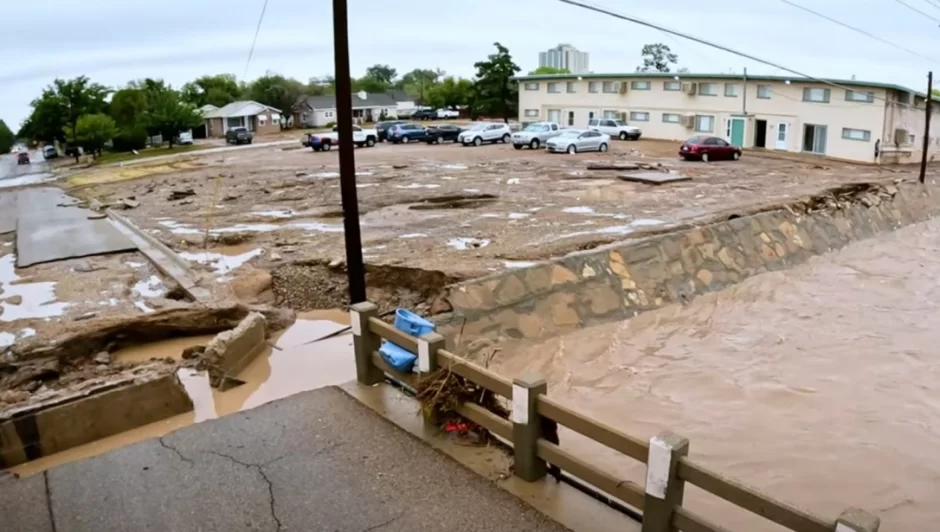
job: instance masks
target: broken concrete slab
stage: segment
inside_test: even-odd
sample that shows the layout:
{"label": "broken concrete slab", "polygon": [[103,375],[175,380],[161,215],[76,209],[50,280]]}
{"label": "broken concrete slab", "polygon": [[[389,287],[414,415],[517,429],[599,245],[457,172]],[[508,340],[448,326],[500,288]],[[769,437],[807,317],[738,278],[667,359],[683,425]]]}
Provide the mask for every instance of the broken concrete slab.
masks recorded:
{"label": "broken concrete slab", "polygon": [[208,367],[209,378],[211,386],[224,390],[238,385],[237,375],[261,352],[265,345],[267,325],[263,315],[253,311],[241,321],[238,326],[231,330],[220,333],[210,341],[201,357]]}
{"label": "broken concrete slab", "polygon": [[28,405],[5,411],[0,419],[0,469],[16,465],[193,410],[193,404],[176,374],[163,372],[146,373],[145,367],[116,381],[105,382],[69,395],[59,396],[49,402]]}
{"label": "broken concrete slab", "polygon": [[619,171],[646,170],[655,170],[659,169],[665,171],[662,164],[658,162],[654,163],[636,162],[629,161],[627,162],[618,162],[612,163],[608,162],[588,163],[586,168],[589,170],[606,170]]}
{"label": "broken concrete slab", "polygon": [[627,174],[617,175],[618,179],[625,181],[642,183],[644,184],[657,185],[687,181],[691,180],[691,177],[681,174],[658,172],[638,172]]}

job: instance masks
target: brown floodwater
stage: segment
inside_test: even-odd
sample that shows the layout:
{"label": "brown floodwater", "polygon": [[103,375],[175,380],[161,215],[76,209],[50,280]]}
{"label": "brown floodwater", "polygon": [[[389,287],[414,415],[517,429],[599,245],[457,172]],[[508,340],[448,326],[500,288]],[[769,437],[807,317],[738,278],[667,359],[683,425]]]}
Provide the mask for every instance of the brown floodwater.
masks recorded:
{"label": "brown floodwater", "polygon": [[[226,415],[305,391],[346,382],[356,378],[351,336],[348,331],[326,339],[322,338],[345,328],[349,322],[348,314],[338,310],[299,312],[297,321],[285,331],[277,334],[269,341],[272,345],[259,354],[238,377],[246,383],[224,392],[211,388],[206,373],[184,368],[177,372],[195,407],[192,411],[13,467],[8,471],[24,476],[37,473],[61,464],[98,455],[151,437],[160,437],[185,426]],[[144,362],[154,357],[180,359],[182,351],[187,347],[206,344],[213,336],[175,338],[127,348],[114,353],[115,360],[123,362]]]}
{"label": "brown floodwater", "polygon": [[[549,394],[643,439],[668,429],[689,438],[691,455],[717,472],[736,478],[772,495],[833,519],[848,506],[859,506],[882,516],[882,530],[933,530],[940,515],[940,383],[940,227],[940,221],[934,220],[853,245],[787,271],[762,274],[728,289],[618,323],[581,330],[543,343],[501,350],[492,367],[511,377],[532,369],[549,379]],[[695,488],[686,489],[687,505],[733,530],[782,530]],[[562,444],[643,485],[645,467],[569,432],[561,433]]]}

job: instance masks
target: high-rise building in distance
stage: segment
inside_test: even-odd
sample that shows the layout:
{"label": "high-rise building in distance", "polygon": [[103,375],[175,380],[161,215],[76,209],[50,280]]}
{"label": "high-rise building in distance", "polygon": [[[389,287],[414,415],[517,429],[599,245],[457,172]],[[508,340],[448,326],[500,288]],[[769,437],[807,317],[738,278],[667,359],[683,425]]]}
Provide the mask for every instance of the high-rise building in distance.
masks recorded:
{"label": "high-rise building in distance", "polygon": [[572,74],[576,74],[589,72],[589,53],[580,51],[569,44],[559,44],[559,45],[544,52],[539,52],[539,67],[565,68]]}

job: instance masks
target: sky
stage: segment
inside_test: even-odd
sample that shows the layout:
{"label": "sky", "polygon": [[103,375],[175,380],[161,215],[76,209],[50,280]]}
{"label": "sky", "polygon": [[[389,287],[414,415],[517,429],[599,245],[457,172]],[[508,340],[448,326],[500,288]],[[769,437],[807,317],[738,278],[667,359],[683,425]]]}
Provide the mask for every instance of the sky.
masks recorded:
{"label": "sky", "polygon": [[[269,71],[304,80],[333,74],[332,1],[269,0],[251,63],[247,58],[265,0],[37,0],[0,18],[0,48],[7,56],[0,64],[0,115],[15,131],[30,112],[29,104],[53,79],[86,75],[97,82],[116,88],[143,77],[162,78],[176,87],[203,74],[231,73],[242,79],[253,79]],[[370,64],[388,64],[403,73],[416,68],[439,68],[451,75],[472,77],[475,63],[494,51],[494,41],[505,45],[524,72],[537,68],[538,52],[565,42],[590,53],[591,70],[596,73],[633,72],[639,63],[643,44],[665,42],[679,57],[679,65],[697,73],[742,72],[783,75],[787,72],[655,30],[552,0],[476,0],[472,2],[348,0],[350,25],[350,57],[353,75],[359,77]],[[940,68],[940,9],[928,0],[903,0],[939,20],[920,15],[893,0],[791,0],[929,57],[925,59],[855,33],[776,0],[747,0],[650,2],[646,0],[592,0],[594,4],[706,39],[812,76],[892,83],[925,91],[927,70]]]}

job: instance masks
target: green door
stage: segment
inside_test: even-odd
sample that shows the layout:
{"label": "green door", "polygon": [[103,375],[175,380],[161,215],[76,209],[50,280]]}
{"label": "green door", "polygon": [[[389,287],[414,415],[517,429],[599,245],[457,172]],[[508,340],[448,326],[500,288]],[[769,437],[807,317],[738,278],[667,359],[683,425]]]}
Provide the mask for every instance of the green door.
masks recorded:
{"label": "green door", "polygon": [[745,124],[745,120],[742,118],[731,118],[731,126],[730,143],[735,146],[742,147],[744,142]]}

